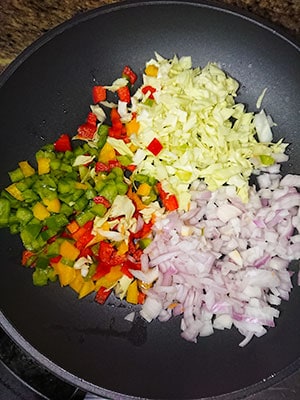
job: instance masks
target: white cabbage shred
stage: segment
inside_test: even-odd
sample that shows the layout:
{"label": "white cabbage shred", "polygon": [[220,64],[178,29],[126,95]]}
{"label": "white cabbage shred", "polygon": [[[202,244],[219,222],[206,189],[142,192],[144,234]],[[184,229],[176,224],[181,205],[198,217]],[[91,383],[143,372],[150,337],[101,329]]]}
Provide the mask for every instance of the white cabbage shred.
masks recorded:
{"label": "white cabbage shred", "polygon": [[[148,61],[159,69],[156,77],[143,75],[143,86],[149,85],[157,89],[153,95],[155,100],[151,106],[147,102],[150,93],[143,94],[140,87],[132,98],[132,111],[136,111],[140,127],[138,135],[132,135],[131,140],[135,145],[146,152],[146,156],[139,160],[136,171],[153,176],[162,182],[163,188],[168,192],[176,194],[181,209],[188,210],[190,201],[189,185],[198,178],[203,178],[209,189],[213,191],[227,183],[235,187],[236,192],[244,202],[248,200],[249,178],[254,169],[262,165],[260,156],[271,156],[283,152],[286,146],[281,143],[268,143],[272,140],[270,121],[265,115],[259,114],[258,119],[254,119],[254,114],[246,111],[244,104],[236,104],[235,99],[239,86],[237,81],[227,75],[213,62],[202,68],[192,68],[192,61],[190,57],[166,59],[156,54],[156,59]],[[154,138],[158,138],[164,147],[157,157],[145,149]]]}

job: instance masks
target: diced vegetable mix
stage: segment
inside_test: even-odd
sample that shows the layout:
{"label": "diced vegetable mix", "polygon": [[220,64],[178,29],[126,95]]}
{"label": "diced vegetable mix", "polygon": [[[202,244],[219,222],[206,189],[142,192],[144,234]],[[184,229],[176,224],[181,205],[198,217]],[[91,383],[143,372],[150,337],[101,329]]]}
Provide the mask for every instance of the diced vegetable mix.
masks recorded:
{"label": "diced vegetable mix", "polygon": [[[243,105],[233,102],[239,85],[214,64],[209,64],[202,70],[191,67],[190,57],[168,60],[157,55],[156,60],[151,60],[146,64],[142,86],[133,91],[137,76],[129,66],[125,66],[120,77],[111,86],[99,85],[92,88],[93,103],[85,121],[79,126],[76,135],[61,134],[54,143],[45,145],[36,154],[36,167],[25,161],[19,162],[18,167],[9,173],[11,184],[2,190],[0,198],[0,227],[8,227],[13,234],[19,234],[25,248],[22,258],[22,265],[33,269],[33,285],[42,286],[58,279],[61,286],[69,286],[82,298],[94,292],[96,302],[104,304],[111,292],[132,304],[143,304],[153,282],[137,278],[134,271],[143,271],[143,253],[153,240],[152,227],[156,220],[175,210],[188,211],[191,197],[189,192],[190,184],[201,178],[211,191],[225,185],[231,185],[243,201],[247,202],[249,176],[258,169],[274,164],[278,155],[282,155],[286,146],[281,142],[271,144],[270,131],[265,129],[271,123],[261,112],[256,130],[254,114],[246,112]],[[116,103],[108,103],[107,92],[115,93]]]}

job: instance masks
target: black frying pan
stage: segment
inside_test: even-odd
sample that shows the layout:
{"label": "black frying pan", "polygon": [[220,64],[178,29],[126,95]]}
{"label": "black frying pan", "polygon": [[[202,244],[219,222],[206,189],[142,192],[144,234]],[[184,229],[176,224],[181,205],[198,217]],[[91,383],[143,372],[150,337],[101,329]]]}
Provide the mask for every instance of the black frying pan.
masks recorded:
{"label": "black frying pan", "polygon": [[[289,148],[291,158],[284,171],[300,173],[299,155],[300,151],[299,113],[300,95],[300,48],[276,31],[250,18],[206,2],[165,1],[128,3],[100,8],[65,23],[44,36],[23,53],[0,77],[0,138],[1,186],[8,184],[7,171],[14,169],[18,160],[31,158],[37,149],[66,132],[73,134],[86,115],[90,101],[91,87],[96,83],[109,83],[117,77],[124,65],[128,64],[140,74],[145,62],[157,51],[164,56],[191,55],[195,65],[203,66],[209,61],[219,62],[224,69],[241,83],[239,99],[255,111],[255,103],[263,88],[268,87],[263,107],[274,117],[278,125],[274,130],[276,138],[283,137],[291,144]],[[148,324],[140,319],[132,326],[122,318],[133,308],[113,299],[103,307],[96,304],[91,296],[79,302],[71,290],[60,288],[58,283],[44,288],[35,288],[31,282],[31,272],[20,266],[21,246],[19,238],[1,230],[1,265],[0,294],[1,308],[1,325],[20,345],[54,373],[82,389],[115,399],[131,397],[177,399],[201,398],[231,393],[228,399],[241,398],[247,393],[255,392],[296,370],[300,365],[300,289],[294,287],[289,303],[283,302],[277,326],[260,339],[255,339],[245,348],[238,348],[241,337],[234,329],[199,339],[198,344],[189,343],[180,338],[179,319],[174,319],[166,323],[155,322]]]}

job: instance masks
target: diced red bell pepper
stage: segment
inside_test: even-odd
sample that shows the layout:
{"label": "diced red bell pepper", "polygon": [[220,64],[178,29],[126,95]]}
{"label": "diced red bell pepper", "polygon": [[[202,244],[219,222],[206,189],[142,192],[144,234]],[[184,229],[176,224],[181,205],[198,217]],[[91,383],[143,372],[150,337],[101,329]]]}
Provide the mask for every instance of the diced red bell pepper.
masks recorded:
{"label": "diced red bell pepper", "polygon": [[152,152],[155,156],[158,155],[163,148],[163,146],[157,138],[154,138],[147,147],[148,150]]}
{"label": "diced red bell pepper", "polygon": [[130,91],[128,87],[129,86],[126,86],[119,88],[117,91],[118,96],[120,101],[128,103],[130,103],[131,99]]}
{"label": "diced red bell pepper", "polygon": [[94,104],[101,102],[106,100],[106,89],[102,86],[101,86],[97,85],[99,86],[94,86],[92,90],[92,95]]}
{"label": "diced red bell pepper", "polygon": [[141,268],[141,264],[142,263],[138,262],[135,263],[127,259],[122,265],[121,268],[121,272],[130,278],[133,278],[133,276],[129,269],[136,270],[140,270]]}
{"label": "diced red bell pepper", "polygon": [[128,79],[130,83],[131,84],[133,85],[137,79],[137,75],[134,72],[129,66],[125,66],[122,72],[122,76]]}
{"label": "diced red bell pepper", "polygon": [[108,172],[110,169],[109,165],[105,164],[106,163],[100,162],[99,161],[95,163],[95,171],[96,173],[101,172]]}
{"label": "diced red bell pepper", "polygon": [[79,254],[78,258],[85,257],[85,258],[89,256],[91,257],[93,256],[93,252],[91,248],[92,247],[84,247],[84,248],[80,250],[80,254]]}
{"label": "diced red bell pepper", "polygon": [[178,202],[176,197],[174,194],[170,194],[166,192],[163,190],[161,182],[158,182],[156,185],[159,195],[164,207],[169,211],[173,211],[179,208]]}
{"label": "diced red bell pepper", "polygon": [[100,304],[104,304],[107,299],[112,291],[111,289],[108,289],[102,286],[98,290],[95,297],[95,301],[99,303]]}
{"label": "diced red bell pepper", "polygon": [[91,112],[89,112],[85,123],[79,126],[77,130],[77,137],[80,139],[93,139],[97,130],[97,118],[95,114]]}
{"label": "diced red bell pepper", "polygon": [[95,273],[92,278],[93,280],[97,280],[109,273],[111,269],[112,265],[109,264],[105,262],[100,261],[97,265],[97,267]]}
{"label": "diced red bell pepper", "polygon": [[111,266],[114,266],[123,263],[125,259],[125,255],[119,255],[116,250],[112,244],[104,241],[101,241],[99,246],[99,250],[98,255],[100,262],[106,263]]}
{"label": "diced red bell pepper", "polygon": [[176,196],[173,194],[171,194],[167,196],[167,197],[163,202],[166,209],[166,210],[171,211],[173,211],[179,208],[178,202]]}
{"label": "diced red bell pepper", "polygon": [[62,257],[63,256],[59,255],[51,258],[50,259],[49,261],[50,265],[57,264],[61,259]]}
{"label": "diced red bell pepper", "polygon": [[95,196],[93,199],[93,200],[95,203],[96,204],[102,204],[107,208],[109,208],[111,205],[109,201],[103,196]]}
{"label": "diced red bell pepper", "polygon": [[144,223],[143,228],[138,231],[134,233],[131,233],[131,236],[136,239],[139,239],[143,238],[148,235],[151,231],[153,224],[153,222],[151,221],[148,223]]}
{"label": "diced red bell pepper", "polygon": [[97,117],[94,113],[90,112],[89,111],[86,121],[87,123],[95,126],[97,125]]}
{"label": "diced red bell pepper", "polygon": [[156,91],[156,89],[149,85],[145,86],[141,89],[143,94],[148,94],[146,93],[150,92],[150,94],[148,98],[150,99],[154,99],[153,93],[157,92]]}
{"label": "diced red bell pepper", "polygon": [[86,231],[76,242],[75,244],[76,248],[80,250],[80,251],[84,249],[88,244],[95,236],[89,231]]}
{"label": "diced red bell pepper", "polygon": [[70,138],[68,134],[62,134],[54,144],[55,151],[60,152],[64,152],[73,150],[72,149],[71,142]]}
{"label": "diced red bell pepper", "polygon": [[31,266],[32,264],[32,262],[34,262],[36,258],[37,257],[35,253],[29,250],[24,250],[22,254],[22,266]]}

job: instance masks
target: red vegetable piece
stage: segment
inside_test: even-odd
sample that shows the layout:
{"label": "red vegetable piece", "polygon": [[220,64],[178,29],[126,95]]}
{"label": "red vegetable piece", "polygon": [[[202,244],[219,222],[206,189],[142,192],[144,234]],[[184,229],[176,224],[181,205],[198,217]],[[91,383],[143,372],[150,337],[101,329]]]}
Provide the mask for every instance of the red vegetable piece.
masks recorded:
{"label": "red vegetable piece", "polygon": [[95,196],[93,199],[93,200],[95,203],[96,204],[102,204],[107,208],[109,208],[111,205],[109,201],[103,196]]}
{"label": "red vegetable piece", "polygon": [[94,125],[89,123],[85,123],[81,125],[80,125],[77,130],[77,137],[81,139],[93,139],[97,129],[96,125]]}
{"label": "red vegetable piece", "polygon": [[146,87],[145,85],[142,89],[142,93],[144,94],[148,94],[146,93],[150,92],[149,99],[154,99],[153,93],[157,92],[156,91],[156,89],[151,86],[147,85]]}
{"label": "red vegetable piece", "polygon": [[106,100],[106,89],[102,86],[94,86],[92,92],[93,100],[94,104],[101,102]]}
{"label": "red vegetable piece", "polygon": [[100,304],[104,304],[107,299],[109,296],[112,290],[110,289],[108,289],[102,286],[98,290],[95,297],[95,301],[99,303]]}
{"label": "red vegetable piece", "polygon": [[99,161],[95,163],[95,171],[96,173],[101,172],[106,172],[110,170],[110,167],[106,164],[102,162],[99,162]]}
{"label": "red vegetable piece", "polygon": [[97,265],[96,271],[92,278],[93,280],[97,280],[109,273],[112,266],[105,262],[100,261]]}
{"label": "red vegetable piece", "polygon": [[54,144],[55,151],[59,152],[63,152],[70,151],[72,150],[70,137],[69,136],[68,134],[62,134]]}
{"label": "red vegetable piece", "polygon": [[165,208],[169,211],[173,211],[177,209],[178,209],[178,202],[176,196],[173,194],[169,194],[171,195],[168,195],[164,202],[164,204]]}
{"label": "red vegetable piece", "polygon": [[90,112],[89,111],[87,118],[86,123],[96,126],[97,122],[97,117],[94,113]]}
{"label": "red vegetable piece", "polygon": [[134,84],[137,79],[137,75],[134,72],[129,66],[125,66],[122,73],[122,76],[126,77],[132,85]]}
{"label": "red vegetable piece", "polygon": [[128,86],[126,86],[119,88],[117,91],[118,96],[120,101],[128,103],[132,100],[131,99],[130,91],[128,87]]}
{"label": "red vegetable piece", "polygon": [[157,138],[154,138],[147,147],[148,150],[152,152],[155,156],[158,155],[163,148],[162,144],[160,142]]}

